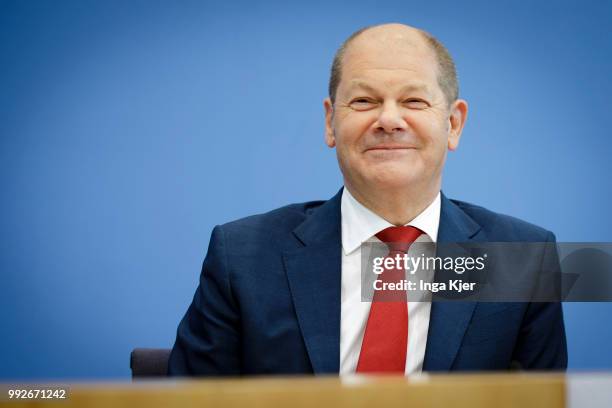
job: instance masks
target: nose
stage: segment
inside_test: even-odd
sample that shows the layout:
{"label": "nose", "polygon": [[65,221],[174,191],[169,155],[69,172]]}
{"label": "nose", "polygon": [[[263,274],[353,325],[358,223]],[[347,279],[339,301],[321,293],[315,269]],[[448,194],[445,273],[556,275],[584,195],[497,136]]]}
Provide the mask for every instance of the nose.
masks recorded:
{"label": "nose", "polygon": [[404,119],[402,118],[400,110],[396,103],[392,102],[385,102],[382,106],[378,119],[374,125],[377,131],[390,134],[406,130],[407,125]]}

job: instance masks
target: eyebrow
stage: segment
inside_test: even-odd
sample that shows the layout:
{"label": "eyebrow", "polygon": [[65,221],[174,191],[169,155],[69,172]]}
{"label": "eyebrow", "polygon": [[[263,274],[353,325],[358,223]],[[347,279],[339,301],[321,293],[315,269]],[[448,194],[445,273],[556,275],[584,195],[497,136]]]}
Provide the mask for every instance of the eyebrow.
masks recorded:
{"label": "eyebrow", "polygon": [[[404,86],[400,89],[400,93],[404,93],[410,91],[423,91],[430,94],[429,89],[427,85],[422,83],[420,84],[409,84]],[[365,82],[358,80],[354,80],[349,87],[349,89],[361,88],[372,93],[376,93],[377,91],[376,89],[369,85]]]}

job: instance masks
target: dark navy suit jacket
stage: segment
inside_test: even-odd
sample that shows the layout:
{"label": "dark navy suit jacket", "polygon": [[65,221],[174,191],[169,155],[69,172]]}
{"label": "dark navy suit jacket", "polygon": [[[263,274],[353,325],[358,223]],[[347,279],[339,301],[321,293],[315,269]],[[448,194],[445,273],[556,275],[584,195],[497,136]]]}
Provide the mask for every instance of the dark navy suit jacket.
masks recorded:
{"label": "dark navy suit jacket", "polygon": [[[210,376],[276,374],[330,374],[339,372],[340,355],[341,281],[341,189],[332,199],[291,205],[263,214],[249,217],[214,228],[194,298],[178,328],[176,341],[169,360],[169,374],[180,376]],[[503,370],[515,367],[527,369],[566,369],[567,351],[561,304],[555,303],[434,302],[432,304],[423,371]],[[553,233],[514,218],[494,213],[481,207],[449,199],[442,195],[438,242],[554,242]]]}

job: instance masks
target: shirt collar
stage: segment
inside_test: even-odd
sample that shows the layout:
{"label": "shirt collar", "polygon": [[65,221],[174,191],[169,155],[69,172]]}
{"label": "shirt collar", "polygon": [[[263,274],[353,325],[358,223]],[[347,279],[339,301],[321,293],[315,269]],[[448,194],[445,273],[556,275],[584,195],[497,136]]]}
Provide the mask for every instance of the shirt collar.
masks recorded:
{"label": "shirt collar", "polygon": [[[367,241],[373,237],[377,233],[384,229],[393,225],[358,202],[345,186],[342,193],[341,202],[341,213],[342,245],[345,254],[349,254],[358,248],[362,243]],[[404,225],[417,227],[425,233],[431,241],[435,243],[437,239],[440,218],[441,202],[441,196],[439,191],[432,203],[427,207],[411,221]]]}

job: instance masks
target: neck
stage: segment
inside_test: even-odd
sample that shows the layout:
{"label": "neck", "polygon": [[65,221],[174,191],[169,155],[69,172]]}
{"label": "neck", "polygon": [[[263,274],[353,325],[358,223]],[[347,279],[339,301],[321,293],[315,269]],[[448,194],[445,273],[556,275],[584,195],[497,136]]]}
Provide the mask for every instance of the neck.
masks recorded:
{"label": "neck", "polygon": [[428,188],[422,189],[388,189],[374,188],[370,189],[356,188],[345,181],[345,186],[356,200],[364,206],[390,223],[396,226],[403,226],[411,221],[428,207],[433,202],[440,190],[440,182],[438,182]]}

